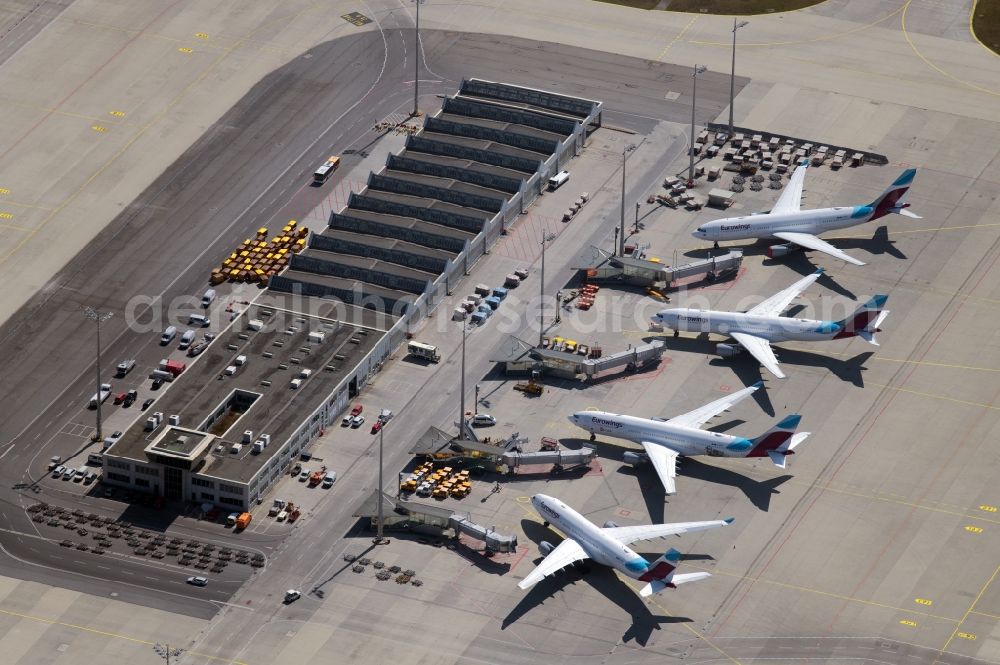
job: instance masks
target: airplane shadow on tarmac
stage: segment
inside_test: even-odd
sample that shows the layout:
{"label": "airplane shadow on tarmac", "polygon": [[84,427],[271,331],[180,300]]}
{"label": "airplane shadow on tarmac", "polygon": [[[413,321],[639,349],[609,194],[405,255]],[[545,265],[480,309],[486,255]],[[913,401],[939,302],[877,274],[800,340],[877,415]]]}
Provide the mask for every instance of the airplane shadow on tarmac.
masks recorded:
{"label": "airplane shadow on tarmac", "polygon": [[[662,615],[654,615],[636,591],[623,581],[610,569],[600,564],[587,562],[581,565],[574,565],[554,575],[540,581],[527,591],[525,596],[504,618],[501,625],[503,630],[514,624],[536,607],[544,604],[545,600],[564,590],[568,593],[574,593],[573,589],[566,589],[581,581],[585,582],[632,617],[632,623],[621,636],[623,642],[635,641],[639,646],[646,646],[654,630],[659,630],[661,624],[691,622],[689,617]],[[555,532],[535,521],[526,519],[521,522],[522,530],[529,539],[536,543],[547,541],[556,546],[562,540]],[[536,566],[542,559],[537,558],[533,562]]]}
{"label": "airplane shadow on tarmac", "polygon": [[[777,487],[789,480],[794,476],[786,475],[762,481],[758,481],[732,470],[705,463],[696,458],[685,457],[678,460],[678,468],[677,489],[679,494],[684,491],[683,486],[688,478],[739,488],[755,507],[764,512],[768,512],[771,496],[780,493]],[[643,496],[652,523],[663,523],[668,521],[665,516],[665,499],[669,501],[663,490],[659,479],[651,465],[643,464],[636,467],[624,465],[617,471],[624,475],[633,475],[644,489]]]}
{"label": "airplane shadow on tarmac", "polygon": [[[714,366],[729,366],[740,380],[743,386],[749,386],[760,380],[773,381],[782,381],[771,376],[769,372],[762,372],[757,362],[750,354],[745,352],[734,358],[721,358],[715,356],[715,343],[706,333],[693,337],[673,337],[670,333],[657,337],[665,342],[667,352],[675,351],[713,356],[708,363]],[[875,353],[870,351],[861,353],[851,358],[843,359],[809,351],[787,349],[774,344],[775,353],[787,374],[794,372],[794,366],[820,367],[826,369],[843,381],[859,387],[864,387],[862,372],[866,369],[863,364]],[[768,415],[775,415],[766,391],[759,391],[754,392],[753,397]],[[716,340],[722,336],[714,336]]]}
{"label": "airplane shadow on tarmac", "polygon": [[[686,477],[739,488],[760,511],[768,512],[771,495],[780,493],[776,488],[794,476],[788,475],[762,481],[758,481],[731,470],[704,463],[695,458],[683,457],[678,461],[678,492],[683,491],[681,487]],[[660,480],[651,464],[641,464],[637,466],[623,464],[616,470],[619,474],[633,476],[643,490],[642,494],[651,523],[663,523],[667,521],[665,517],[665,494]],[[623,451],[636,449],[599,440],[592,441],[578,438],[562,438],[559,443],[568,449],[576,450],[583,446],[594,448],[600,458],[621,462]],[[739,419],[722,424],[726,427],[734,427],[744,422]]]}

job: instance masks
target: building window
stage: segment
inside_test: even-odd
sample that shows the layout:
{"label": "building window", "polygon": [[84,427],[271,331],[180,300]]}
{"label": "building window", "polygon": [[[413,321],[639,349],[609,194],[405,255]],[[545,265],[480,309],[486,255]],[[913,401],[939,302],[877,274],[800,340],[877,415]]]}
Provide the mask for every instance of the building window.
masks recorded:
{"label": "building window", "polygon": [[219,489],[229,493],[242,495],[244,492],[244,488],[241,486],[232,485],[219,482]]}
{"label": "building window", "polygon": [[106,472],[105,476],[106,475],[109,480],[114,480],[114,481],[130,483],[132,479],[128,475],[111,472]]}
{"label": "building window", "polygon": [[212,481],[199,478],[195,477],[191,477],[191,484],[197,486],[205,487],[214,489],[214,482]]}
{"label": "building window", "polygon": [[110,458],[106,458],[106,465],[109,467],[121,469],[126,470],[130,470],[131,466],[128,462],[124,462],[120,461]]}
{"label": "building window", "polygon": [[137,464],[135,466],[135,472],[140,474],[147,475],[155,476],[159,477],[160,473],[158,468],[154,467],[145,466]]}
{"label": "building window", "polygon": [[151,483],[147,480],[142,478],[137,478],[134,480],[134,484],[139,487],[149,487]]}
{"label": "building window", "polygon": [[202,500],[213,501],[215,500],[215,496],[213,493],[209,492],[202,492],[201,494],[201,498]]}
{"label": "building window", "polygon": [[244,502],[240,499],[235,499],[227,497],[220,497],[218,500],[220,503],[229,505],[238,506],[242,506]]}

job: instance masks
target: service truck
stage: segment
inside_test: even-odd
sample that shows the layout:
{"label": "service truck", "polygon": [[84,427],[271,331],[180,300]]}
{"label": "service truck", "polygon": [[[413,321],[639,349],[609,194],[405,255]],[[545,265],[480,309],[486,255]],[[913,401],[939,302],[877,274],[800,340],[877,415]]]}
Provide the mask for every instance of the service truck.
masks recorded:
{"label": "service truck", "polygon": [[408,356],[409,355],[424,359],[430,362],[435,363],[439,362],[440,356],[436,347],[428,344],[414,341],[409,341],[407,347]]}
{"label": "service truck", "polygon": [[104,383],[100,385],[100,390],[92,396],[89,404],[90,408],[96,409],[99,403],[103,403],[110,396],[112,388],[110,383]]}

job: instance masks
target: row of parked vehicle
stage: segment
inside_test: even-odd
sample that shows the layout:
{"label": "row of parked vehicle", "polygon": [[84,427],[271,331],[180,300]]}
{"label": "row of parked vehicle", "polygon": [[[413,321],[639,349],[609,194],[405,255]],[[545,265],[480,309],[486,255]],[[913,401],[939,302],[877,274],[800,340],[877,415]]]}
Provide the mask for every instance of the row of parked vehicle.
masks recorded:
{"label": "row of parked vehicle", "polygon": [[52,457],[48,468],[51,473],[51,477],[55,479],[60,478],[65,481],[81,482],[88,485],[92,483],[96,480],[97,476],[96,472],[91,471],[85,467],[74,468],[61,464],[58,457]]}

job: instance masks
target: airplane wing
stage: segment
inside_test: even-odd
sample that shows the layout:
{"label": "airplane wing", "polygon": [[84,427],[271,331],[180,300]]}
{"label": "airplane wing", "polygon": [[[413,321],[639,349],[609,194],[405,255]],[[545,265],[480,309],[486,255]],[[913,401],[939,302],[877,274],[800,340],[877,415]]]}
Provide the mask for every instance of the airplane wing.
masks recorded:
{"label": "airplane wing", "polygon": [[778,367],[778,362],[768,341],[760,337],[744,333],[731,333],[731,336],[756,358],[761,365],[762,365],[778,378],[785,378],[785,376]]}
{"label": "airplane wing", "polygon": [[605,533],[619,542],[626,545],[641,541],[646,541],[676,535],[680,535],[691,532],[726,526],[732,522],[732,518],[721,520],[664,524],[658,524],[622,527],[613,527],[602,529]]}
{"label": "airplane wing", "polygon": [[813,235],[804,233],[794,232],[775,232],[774,236],[786,241],[791,242],[806,248],[823,252],[852,264],[862,266],[866,263],[852,257],[844,252],[836,248],[827,242]]}
{"label": "airplane wing", "polygon": [[668,423],[683,426],[699,428],[712,418],[741,401],[763,386],[763,382],[758,382],[751,386],[725,396],[710,403],[694,410],[667,420]]}
{"label": "airplane wing", "polygon": [[746,314],[765,316],[779,316],[797,296],[817,280],[824,271],[822,267],[814,272],[748,310]]}
{"label": "airplane wing", "polygon": [[797,167],[790,179],[788,184],[775,204],[770,211],[770,214],[798,212],[801,207],[801,201],[805,175],[808,167],[807,163],[804,163]]}
{"label": "airplane wing", "polygon": [[532,586],[544,578],[557,572],[577,561],[588,559],[589,555],[584,550],[575,540],[566,538],[543,559],[541,563],[518,584],[519,588],[526,589]]}
{"label": "airplane wing", "polygon": [[644,450],[654,467],[664,487],[666,494],[672,494],[676,493],[676,487],[675,483],[676,473],[676,462],[678,455],[675,451],[660,445],[654,443],[642,442]]}

